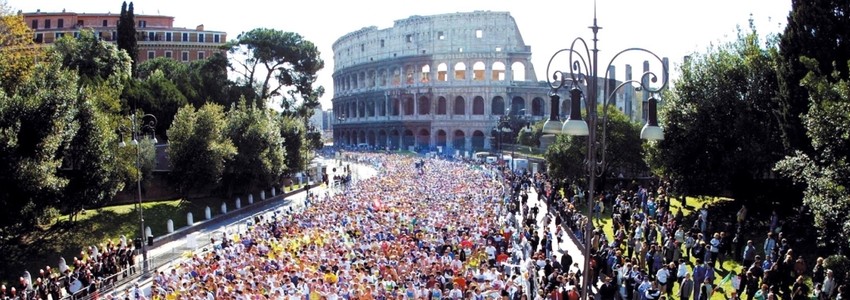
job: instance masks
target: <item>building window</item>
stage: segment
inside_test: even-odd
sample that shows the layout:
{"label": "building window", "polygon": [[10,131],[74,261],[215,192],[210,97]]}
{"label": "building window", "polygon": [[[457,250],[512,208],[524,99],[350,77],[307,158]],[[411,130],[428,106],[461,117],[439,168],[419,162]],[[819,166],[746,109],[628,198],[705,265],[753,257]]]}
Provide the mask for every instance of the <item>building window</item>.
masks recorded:
{"label": "building window", "polygon": [[35,36],[34,42],[37,43],[42,43],[43,41],[43,34],[41,33],[36,33]]}
{"label": "building window", "polygon": [[98,36],[98,40],[103,40],[103,32],[98,31],[97,34]]}
{"label": "building window", "polygon": [[495,50],[497,52],[501,52],[502,50],[502,48],[500,47],[496,47]]}
{"label": "building window", "polygon": [[171,57],[172,59],[172,51],[165,51],[165,57],[170,59]]}
{"label": "building window", "polygon": [[108,20],[102,20],[102,27],[107,27],[108,25]]}
{"label": "building window", "polygon": [[117,31],[112,31],[111,34],[111,39],[112,41],[116,41],[117,39]]}
{"label": "building window", "polygon": [[64,19],[58,19],[57,22],[57,28],[64,28]]}
{"label": "building window", "polygon": [[32,20],[31,24],[31,28],[34,29],[38,29],[38,20]]}
{"label": "building window", "polygon": [[413,42],[413,36],[412,34],[408,34],[407,36],[406,34],[406,42],[411,43]]}
{"label": "building window", "polygon": [[154,41],[156,38],[155,32],[148,32],[148,40],[150,41]]}
{"label": "building window", "polygon": [[55,35],[55,39],[58,39],[64,36],[64,33],[62,32],[56,32]]}
{"label": "building window", "polygon": [[201,33],[199,33],[198,36],[198,42],[201,43],[205,42],[205,34]]}
{"label": "building window", "polygon": [[46,29],[50,29],[51,27],[51,21],[50,19],[46,19],[44,22],[44,28]]}
{"label": "building window", "polygon": [[155,57],[155,52],[153,51],[148,51],[147,54],[147,58],[150,59],[154,59]]}
{"label": "building window", "polygon": [[146,21],[144,20],[140,20],[138,23],[138,27],[143,28],[147,27],[146,26]]}
{"label": "building window", "polygon": [[184,62],[189,60],[189,52],[187,51],[183,51],[181,54],[181,60],[184,61]]}
{"label": "building window", "polygon": [[458,50],[458,52],[462,53],[463,52],[463,48],[461,47],[459,47]]}
{"label": "building window", "polygon": [[188,41],[189,37],[188,33],[184,33],[186,32],[182,33],[182,37],[181,41],[184,42]]}
{"label": "building window", "polygon": [[206,59],[205,58],[205,52],[201,51],[199,51],[197,55],[197,59],[200,60]]}
{"label": "building window", "polygon": [[365,44],[361,44],[361,52],[365,52]]}
{"label": "building window", "polygon": [[73,32],[73,35],[75,39],[79,38],[79,32]]}
{"label": "building window", "polygon": [[482,38],[483,36],[483,30],[479,29],[477,29],[475,33],[476,34],[476,38]]}
{"label": "building window", "polygon": [[380,47],[382,47],[382,49],[385,45],[385,41],[386,40],[382,39],[380,41]]}
{"label": "building window", "polygon": [[172,40],[172,32],[167,32],[165,33],[166,41],[171,42]]}
{"label": "building window", "polygon": [[220,36],[219,34],[215,34],[214,37],[214,43],[220,43]]}
{"label": "building window", "polygon": [[438,34],[438,38],[439,40],[443,40],[445,39],[445,35],[443,31],[439,31]]}

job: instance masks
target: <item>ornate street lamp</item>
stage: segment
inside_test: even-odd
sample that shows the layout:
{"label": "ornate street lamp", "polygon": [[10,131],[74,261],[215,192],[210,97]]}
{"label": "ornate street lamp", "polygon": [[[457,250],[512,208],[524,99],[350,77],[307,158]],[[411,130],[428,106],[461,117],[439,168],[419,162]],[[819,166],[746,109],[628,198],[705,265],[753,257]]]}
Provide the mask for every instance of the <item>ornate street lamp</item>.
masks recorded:
{"label": "ornate street lamp", "polygon": [[141,179],[142,175],[140,159],[141,157],[140,150],[139,139],[150,137],[155,147],[157,140],[155,136],[155,127],[157,123],[157,118],[151,114],[146,114],[141,117],[137,127],[137,120],[135,112],[131,117],[131,129],[121,126],[120,133],[120,140],[119,147],[125,147],[123,132],[129,132],[132,138],[132,143],[136,149],[136,168],[138,173],[137,182],[137,193],[139,210],[141,250],[143,259],[142,266],[142,276],[146,276],[149,271],[149,263],[147,255],[147,236],[145,230],[143,210],[143,205],[141,190]]}
{"label": "ornate street lamp", "polygon": [[[609,76],[615,76],[609,73],[614,62],[621,54],[628,52],[641,52],[657,59],[662,64],[661,85],[656,88],[649,86],[649,82],[658,82],[658,75],[650,70],[641,75],[641,81],[627,80],[618,85],[602,98],[602,138],[598,140],[597,128],[598,116],[597,96],[600,77],[598,73],[598,61],[597,34],[600,28],[597,24],[595,3],[593,24],[590,28],[593,33],[593,48],[589,48],[585,40],[580,37],[573,40],[570,48],[557,51],[550,59],[546,72],[551,75],[549,82],[551,89],[550,97],[551,103],[550,118],[544,125],[543,133],[552,134],[562,133],[575,136],[588,136],[587,166],[589,183],[587,197],[587,207],[584,248],[584,263],[582,285],[582,291],[585,298],[590,299],[590,289],[593,284],[590,269],[592,230],[591,216],[595,187],[595,178],[604,171],[607,124],[607,113],[609,101],[613,101],[617,91],[626,86],[636,86],[636,90],[643,90],[653,95],[649,100],[647,121],[641,132],[641,138],[649,140],[663,140],[663,131],[658,125],[656,108],[657,102],[654,96],[666,88],[668,81],[668,71],[667,60],[646,49],[640,48],[629,48],[616,53],[606,67],[606,72],[604,77],[605,87],[602,91],[609,91]],[[569,87],[571,109],[569,118],[562,124],[559,119],[559,89]],[[555,57],[563,52],[569,54],[569,71],[556,70],[550,73]],[[587,121],[581,118],[581,101],[584,93],[581,89],[582,83],[586,83],[588,97],[584,98]],[[596,156],[601,153],[601,160]]]}

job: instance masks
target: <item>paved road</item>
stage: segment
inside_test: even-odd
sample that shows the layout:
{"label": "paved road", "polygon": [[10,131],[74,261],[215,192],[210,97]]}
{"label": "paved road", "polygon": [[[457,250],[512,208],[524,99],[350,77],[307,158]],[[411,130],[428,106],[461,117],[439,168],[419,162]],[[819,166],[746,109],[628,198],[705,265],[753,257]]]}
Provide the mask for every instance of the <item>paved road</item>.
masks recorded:
{"label": "paved road", "polygon": [[[185,237],[160,245],[148,248],[148,257],[169,261],[154,272],[164,271],[170,267],[170,263],[174,261],[187,251],[196,251],[209,245],[211,236],[219,240],[222,233],[232,234],[236,232],[244,232],[247,228],[247,223],[253,220],[254,216],[277,213],[285,213],[290,209],[295,210],[302,209],[307,195],[306,191],[302,190],[285,198],[281,197],[268,198],[267,200],[255,200],[253,205],[244,204],[241,210],[233,212],[226,216],[196,225],[200,230]],[[330,177],[344,172],[340,166],[351,165],[352,177],[356,180],[372,177],[377,175],[379,171],[370,166],[331,159],[322,159],[323,163],[329,166],[328,171]],[[113,289],[112,295],[118,296],[130,290],[136,285],[140,286],[145,295],[150,295],[150,284],[153,276],[143,278],[139,277]],[[310,193],[334,193],[340,191],[340,187],[330,188],[319,187],[310,189]],[[333,172],[333,166],[336,166],[336,173]]]}

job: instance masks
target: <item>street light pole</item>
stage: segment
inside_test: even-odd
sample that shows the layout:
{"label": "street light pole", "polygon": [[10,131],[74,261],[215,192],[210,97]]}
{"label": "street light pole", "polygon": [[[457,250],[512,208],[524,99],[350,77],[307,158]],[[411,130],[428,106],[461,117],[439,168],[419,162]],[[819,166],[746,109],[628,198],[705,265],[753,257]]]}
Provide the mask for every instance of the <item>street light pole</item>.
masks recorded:
{"label": "street light pole", "polygon": [[[588,136],[587,155],[588,186],[585,200],[586,204],[584,243],[584,261],[582,285],[582,294],[585,299],[591,299],[591,289],[594,284],[590,265],[593,234],[592,213],[595,191],[596,177],[605,170],[605,148],[607,128],[607,112],[609,101],[613,101],[617,91],[626,86],[638,85],[637,90],[644,90],[651,94],[657,94],[666,87],[668,79],[667,61],[650,51],[642,48],[628,48],[615,54],[608,65],[604,78],[606,93],[609,88],[609,75],[608,71],[617,57],[626,52],[647,52],[662,64],[662,83],[660,87],[654,88],[648,85],[649,81],[656,82],[658,76],[649,70],[642,75],[642,81],[626,80],[603,97],[601,149],[597,149],[598,131],[598,97],[599,87],[597,33],[602,28],[597,25],[595,2],[593,24],[590,28],[593,34],[592,48],[588,48],[587,43],[580,37],[573,40],[570,48],[557,51],[550,59],[546,74],[552,74],[548,80],[552,91],[550,95],[551,105],[550,119],[544,124],[544,133],[551,134],[565,133],[573,136]],[[657,100],[650,98],[648,105],[649,110],[647,123],[641,131],[641,138],[651,140],[663,140],[663,132],[657,124],[656,112],[654,111]],[[570,92],[571,110],[569,119],[561,125],[558,113],[559,104],[558,90],[568,85],[571,87]],[[569,71],[556,71],[549,73],[556,56],[563,52],[569,53]],[[588,122],[582,120],[580,111],[582,96],[580,84],[586,80],[587,96],[585,101]],[[601,160],[597,155],[597,151],[601,151]]]}
{"label": "street light pole", "polygon": [[[140,230],[140,235],[139,239],[141,242],[140,249],[142,256],[142,276],[146,276],[149,271],[149,263],[147,255],[147,236],[145,230],[143,208],[143,200],[141,192],[141,179],[142,175],[141,166],[141,146],[139,142],[140,138],[144,137],[146,132],[150,132],[152,136],[152,141],[155,147],[157,140],[155,136],[155,127],[157,120],[155,116],[151,114],[144,114],[141,119],[141,124],[137,127],[136,113],[131,116],[131,129],[129,130],[136,149],[137,190],[137,196],[139,212]],[[122,147],[126,146],[122,136],[119,146]]]}

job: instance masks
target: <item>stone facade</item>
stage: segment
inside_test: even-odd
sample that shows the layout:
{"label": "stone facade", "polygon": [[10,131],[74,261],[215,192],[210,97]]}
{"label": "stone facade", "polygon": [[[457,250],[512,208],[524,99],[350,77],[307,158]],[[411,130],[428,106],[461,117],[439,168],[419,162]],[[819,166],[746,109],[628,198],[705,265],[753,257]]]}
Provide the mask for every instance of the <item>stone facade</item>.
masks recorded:
{"label": "stone facade", "polygon": [[393,27],[385,29],[368,27],[343,35],[333,44],[334,60],[333,136],[336,144],[345,145],[366,144],[383,148],[399,149],[434,149],[474,151],[490,149],[490,133],[504,113],[525,115],[528,120],[541,120],[549,114],[548,85],[537,80],[531,61],[531,47],[525,44],[513,18],[506,12],[475,11],[431,16],[414,16],[396,21]]}

